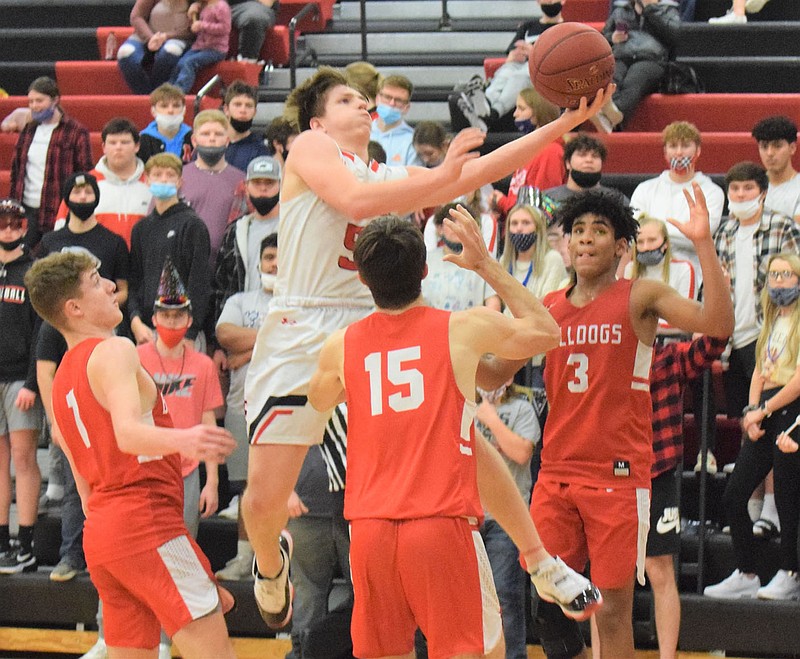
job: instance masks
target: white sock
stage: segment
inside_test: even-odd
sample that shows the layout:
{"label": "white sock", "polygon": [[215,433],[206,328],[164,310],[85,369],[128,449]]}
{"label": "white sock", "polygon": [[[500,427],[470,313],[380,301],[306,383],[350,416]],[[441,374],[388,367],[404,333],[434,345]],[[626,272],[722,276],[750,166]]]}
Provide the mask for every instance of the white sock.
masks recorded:
{"label": "white sock", "polygon": [[242,556],[248,556],[252,557],[253,553],[253,549],[251,543],[247,540],[237,540],[237,555]]}
{"label": "white sock", "polygon": [[48,499],[55,501],[61,500],[64,495],[64,489],[63,485],[52,483],[48,483],[45,494]]}
{"label": "white sock", "polygon": [[774,494],[768,493],[764,497],[764,504],[760,516],[762,518],[771,521],[780,530],[780,525],[779,518],[775,503]]}
{"label": "white sock", "polygon": [[533,567],[529,567],[529,573],[532,575],[537,573],[541,570],[555,563],[555,558],[551,556],[541,561]]}
{"label": "white sock", "polygon": [[748,502],[748,513],[751,520],[753,523],[761,517],[761,513],[764,503],[763,499],[751,498]]}

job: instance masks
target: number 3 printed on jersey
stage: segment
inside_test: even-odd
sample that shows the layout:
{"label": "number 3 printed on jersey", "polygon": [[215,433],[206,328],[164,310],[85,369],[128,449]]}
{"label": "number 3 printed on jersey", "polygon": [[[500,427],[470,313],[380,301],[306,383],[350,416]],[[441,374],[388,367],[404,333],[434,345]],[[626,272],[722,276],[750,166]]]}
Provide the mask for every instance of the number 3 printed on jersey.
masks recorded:
{"label": "number 3 printed on jersey", "polygon": [[588,369],[589,365],[588,356],[583,353],[574,353],[569,355],[567,362],[567,366],[574,366],[573,378],[567,382],[567,387],[570,392],[577,393],[581,393],[587,391],[588,387]]}
{"label": "number 3 printed on jersey", "polygon": [[[394,412],[403,412],[417,409],[424,401],[425,396],[423,375],[418,369],[404,366],[405,362],[419,361],[421,357],[421,351],[419,346],[393,350],[386,353],[374,352],[367,355],[364,361],[365,370],[369,376],[370,400],[372,417],[383,414],[385,401]],[[384,381],[393,385],[404,387],[404,393],[397,392],[384,396]]]}

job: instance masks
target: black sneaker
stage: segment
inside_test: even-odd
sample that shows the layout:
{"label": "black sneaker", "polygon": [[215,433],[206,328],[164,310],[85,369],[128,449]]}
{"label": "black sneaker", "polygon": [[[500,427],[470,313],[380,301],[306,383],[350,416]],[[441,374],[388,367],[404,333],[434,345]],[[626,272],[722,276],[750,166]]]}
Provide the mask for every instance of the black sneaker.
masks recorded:
{"label": "black sneaker", "polygon": [[36,558],[31,549],[23,549],[19,547],[14,547],[0,555],[0,574],[15,574],[25,572],[31,572],[36,570],[38,565]]}
{"label": "black sneaker", "polygon": [[279,540],[280,550],[283,560],[283,565],[280,573],[273,578],[263,577],[258,571],[255,556],[253,560],[252,572],[254,579],[254,591],[257,607],[262,618],[270,629],[280,629],[284,627],[290,622],[292,615],[292,602],[294,591],[288,575],[293,546],[291,535],[285,529],[281,534]]}

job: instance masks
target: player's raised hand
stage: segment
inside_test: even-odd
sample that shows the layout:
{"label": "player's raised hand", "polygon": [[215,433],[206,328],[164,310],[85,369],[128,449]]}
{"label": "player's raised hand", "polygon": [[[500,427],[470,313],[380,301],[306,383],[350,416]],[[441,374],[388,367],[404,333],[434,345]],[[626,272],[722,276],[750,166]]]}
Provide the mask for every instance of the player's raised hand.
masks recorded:
{"label": "player's raised hand", "polygon": [[204,424],[200,424],[182,431],[183,435],[179,453],[189,459],[214,462],[219,464],[224,462],[226,457],[234,451],[237,445],[236,441],[228,431],[223,428]]}
{"label": "player's raised hand", "polygon": [[693,196],[685,188],[683,192],[689,207],[689,220],[685,223],[672,219],[666,220],[672,225],[678,229],[681,233],[694,243],[710,238],[711,234],[709,214],[705,197],[700,185],[696,182],[692,182],[692,188]]}
{"label": "player's raised hand", "polygon": [[466,208],[459,204],[456,209],[450,209],[450,217],[444,218],[444,223],[455,235],[457,239],[463,246],[463,250],[457,254],[452,253],[444,256],[444,260],[451,262],[467,270],[478,271],[487,259],[492,259],[485,244],[476,220],[472,216]]}
{"label": "player's raised hand", "polygon": [[616,89],[615,83],[611,83],[604,89],[600,89],[591,101],[586,97],[582,97],[578,108],[565,110],[562,116],[569,119],[573,126],[577,126],[599,113],[602,108],[611,98]]}

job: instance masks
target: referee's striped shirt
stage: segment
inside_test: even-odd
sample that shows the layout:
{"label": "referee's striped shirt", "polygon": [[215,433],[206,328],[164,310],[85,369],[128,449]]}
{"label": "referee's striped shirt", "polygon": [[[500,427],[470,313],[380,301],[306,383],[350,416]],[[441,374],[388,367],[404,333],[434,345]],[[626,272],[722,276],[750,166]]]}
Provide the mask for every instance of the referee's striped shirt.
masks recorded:
{"label": "referee's striped shirt", "polygon": [[329,491],[334,492],[339,492],[344,490],[346,478],[347,422],[347,408],[345,403],[341,403],[334,410],[325,430],[322,443],[319,447],[322,453],[326,465],[329,482]]}

